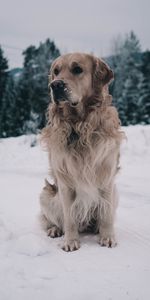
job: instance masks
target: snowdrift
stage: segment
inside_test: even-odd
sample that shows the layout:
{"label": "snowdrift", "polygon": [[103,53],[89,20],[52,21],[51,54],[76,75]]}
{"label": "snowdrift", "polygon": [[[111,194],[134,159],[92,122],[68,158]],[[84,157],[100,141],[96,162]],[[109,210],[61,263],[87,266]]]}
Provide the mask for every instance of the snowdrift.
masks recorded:
{"label": "snowdrift", "polygon": [[124,143],[121,150],[121,170],[117,180],[120,196],[120,203],[116,223],[116,230],[118,234],[118,246],[112,250],[100,247],[97,242],[98,236],[83,234],[81,238],[81,249],[71,253],[65,253],[60,248],[62,238],[52,239],[46,237],[44,232],[39,227],[37,219],[39,209],[39,194],[44,182],[44,178],[48,176],[48,169],[47,154],[41,148],[38,137],[32,135],[0,140],[0,300],[22,300],[26,299],[47,300],[71,300],[79,300],[132,299],[146,300],[150,298],[150,287],[149,283],[150,273],[150,173],[150,126],[133,126],[122,129],[126,132],[127,139]]}

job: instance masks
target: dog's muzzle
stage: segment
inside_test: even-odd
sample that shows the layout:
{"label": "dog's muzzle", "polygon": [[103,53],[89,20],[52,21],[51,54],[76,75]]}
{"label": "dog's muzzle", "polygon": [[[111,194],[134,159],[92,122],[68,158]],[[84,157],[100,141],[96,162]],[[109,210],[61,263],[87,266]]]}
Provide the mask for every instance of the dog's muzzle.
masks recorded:
{"label": "dog's muzzle", "polygon": [[59,101],[63,101],[67,100],[68,97],[67,93],[67,89],[66,85],[63,80],[55,80],[51,82],[50,87],[52,91],[53,95],[54,101],[58,103]]}

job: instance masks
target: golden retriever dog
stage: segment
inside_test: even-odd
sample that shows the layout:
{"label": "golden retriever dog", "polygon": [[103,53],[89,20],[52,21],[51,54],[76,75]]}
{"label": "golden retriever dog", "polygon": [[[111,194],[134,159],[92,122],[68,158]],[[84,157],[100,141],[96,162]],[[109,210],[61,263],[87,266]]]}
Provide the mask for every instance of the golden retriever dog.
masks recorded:
{"label": "golden retriever dog", "polygon": [[51,185],[46,179],[45,186],[40,194],[41,213],[40,217],[42,226],[46,230],[48,235],[53,238],[64,234],[64,241],[61,249],[68,251],[78,250],[80,246],[79,233],[88,230],[92,230],[99,234],[99,245],[113,248],[116,244],[116,240],[114,230],[114,222],[118,199],[115,183],[115,177],[118,170],[120,146],[123,136],[123,134],[120,129],[120,123],[116,109],[112,106],[111,102],[112,98],[109,94],[108,89],[108,84],[113,78],[113,72],[105,62],[91,55],[81,53],[65,54],[56,59],[52,65],[50,72],[50,79],[51,101],[48,110],[48,125],[43,129],[42,136],[42,140],[46,146],[48,152],[51,175],[54,181]]}

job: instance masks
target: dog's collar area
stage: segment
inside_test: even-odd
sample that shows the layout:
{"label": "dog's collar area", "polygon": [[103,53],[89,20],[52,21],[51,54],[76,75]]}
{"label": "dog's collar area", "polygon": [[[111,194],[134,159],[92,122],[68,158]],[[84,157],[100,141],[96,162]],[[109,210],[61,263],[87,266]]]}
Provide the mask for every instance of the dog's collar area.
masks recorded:
{"label": "dog's collar area", "polygon": [[79,137],[79,136],[74,129],[73,127],[70,135],[67,140],[67,144],[69,145],[77,141],[78,141]]}
{"label": "dog's collar area", "polygon": [[72,102],[68,99],[62,97],[60,100],[54,102],[58,105],[61,104],[63,102],[64,104],[64,102],[69,104],[71,107],[76,107],[78,104],[78,102]]}

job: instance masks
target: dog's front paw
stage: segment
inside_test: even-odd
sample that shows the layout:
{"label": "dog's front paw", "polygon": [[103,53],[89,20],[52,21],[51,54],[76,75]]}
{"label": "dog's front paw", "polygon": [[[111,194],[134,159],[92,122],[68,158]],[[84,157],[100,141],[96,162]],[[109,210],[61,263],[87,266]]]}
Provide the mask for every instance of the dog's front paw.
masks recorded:
{"label": "dog's front paw", "polygon": [[62,236],[62,233],[61,228],[60,230],[57,226],[54,226],[50,227],[47,231],[47,235],[51,237],[52,238],[54,238]]}
{"label": "dog's front paw", "polygon": [[80,244],[79,240],[75,240],[77,239],[73,240],[66,240],[63,245],[62,248],[64,251],[69,252],[75,251],[79,249],[80,248]]}
{"label": "dog's front paw", "polygon": [[104,235],[104,237],[102,236],[99,241],[99,244],[104,247],[112,248],[116,246],[117,244],[116,240],[114,236],[109,236],[105,237]]}

